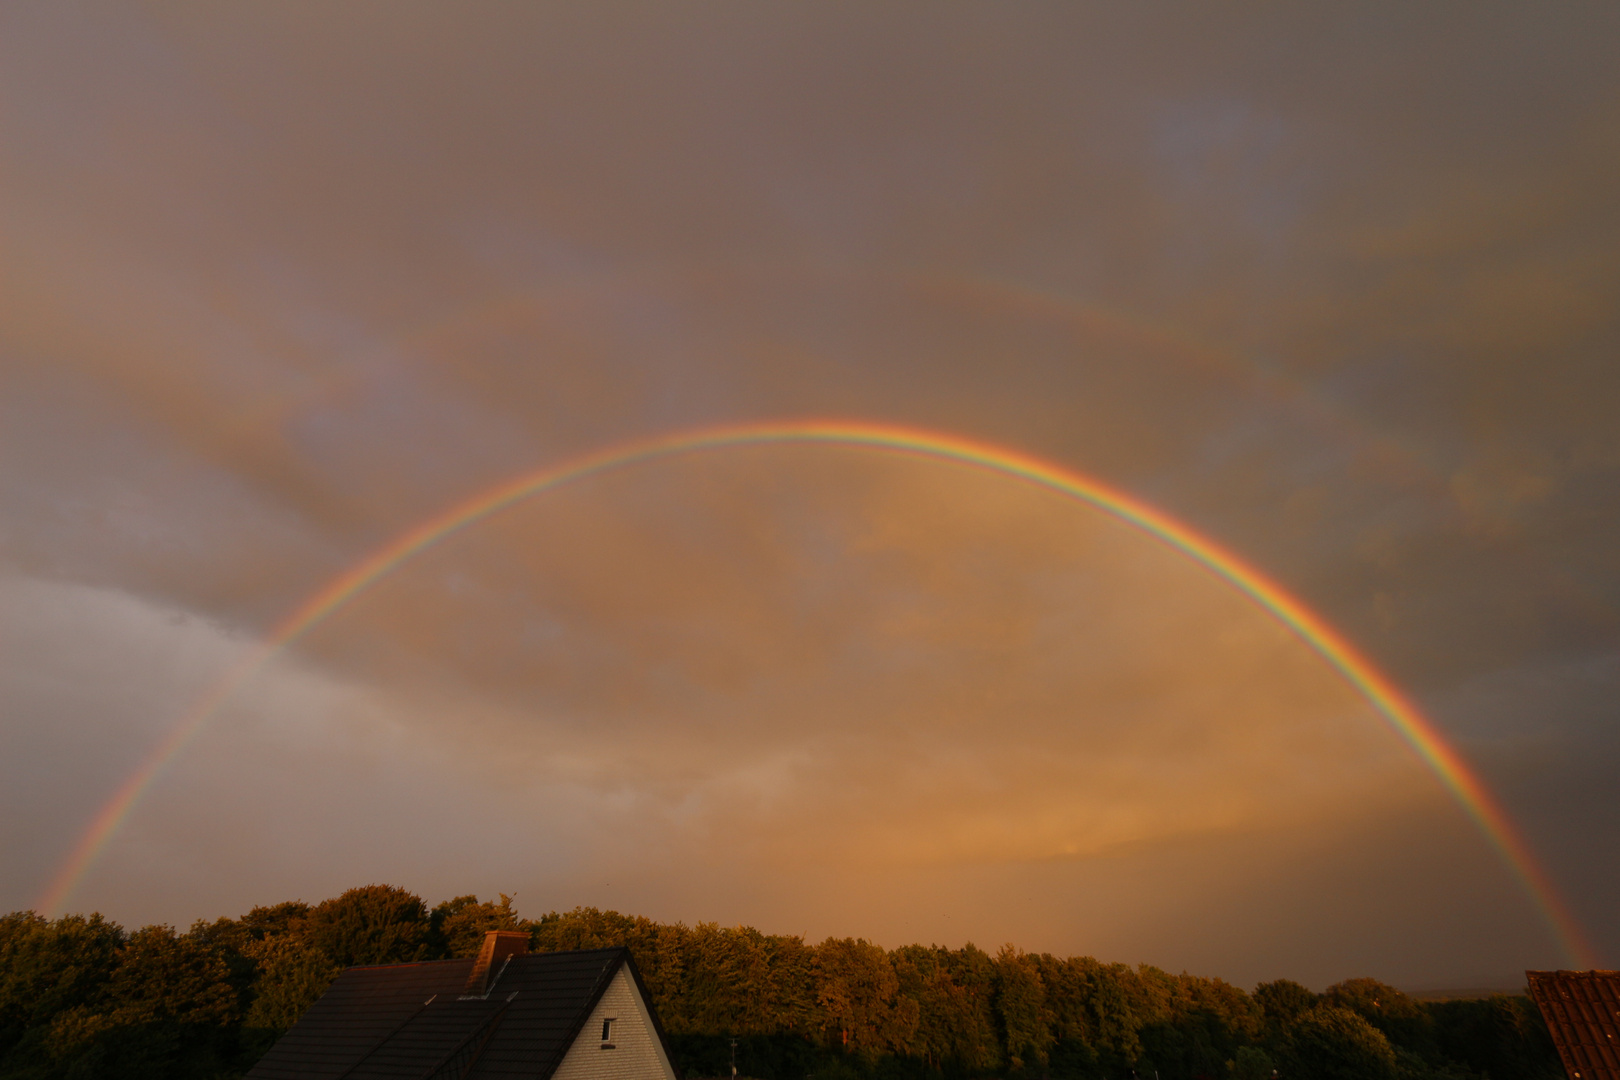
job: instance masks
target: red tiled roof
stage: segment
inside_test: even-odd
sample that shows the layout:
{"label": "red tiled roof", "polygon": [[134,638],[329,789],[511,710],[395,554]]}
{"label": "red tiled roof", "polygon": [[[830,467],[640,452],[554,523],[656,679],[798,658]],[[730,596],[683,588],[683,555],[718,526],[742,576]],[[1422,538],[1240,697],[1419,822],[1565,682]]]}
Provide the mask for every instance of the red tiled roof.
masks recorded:
{"label": "red tiled roof", "polygon": [[1529,989],[1547,1023],[1565,1067],[1572,1080],[1620,1080],[1620,971],[1528,971]]}

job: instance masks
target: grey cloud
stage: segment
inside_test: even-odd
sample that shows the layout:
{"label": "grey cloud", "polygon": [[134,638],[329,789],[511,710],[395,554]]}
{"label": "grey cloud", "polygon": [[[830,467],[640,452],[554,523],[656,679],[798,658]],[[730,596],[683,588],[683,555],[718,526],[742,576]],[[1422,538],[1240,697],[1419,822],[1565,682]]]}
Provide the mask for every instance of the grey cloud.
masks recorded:
{"label": "grey cloud", "polygon": [[[783,8],[301,6],[232,9],[177,5],[7,11],[1,31],[0,568],[30,584],[6,626],[25,644],[0,658],[17,761],[53,781],[48,822],[6,834],[10,896],[25,898],[201,669],[165,659],[126,679],[129,656],[190,656],[187,636],[119,631],[179,614],[245,642],[386,538],[502,478],[634,435],[725,420],[836,414],[930,426],[1037,452],[1151,500],[1245,556],[1345,631],[1475,757],[1601,937],[1620,895],[1585,854],[1615,840],[1600,783],[1616,763],[1608,666],[1617,649],[1617,209],[1616,14],[1605,5],[1459,6]],[[843,709],[828,743],[918,765],[916,799],[975,752],[973,693],[1009,694],[1042,729],[1077,698],[1121,718],[1114,742],[1064,743],[1082,763],[1004,798],[1004,815],[1040,818],[1074,777],[1199,767],[1199,751],[1265,773],[1243,739],[1294,732],[1269,765],[1277,799],[1295,789],[1287,765],[1330,758],[1324,726],[1274,727],[1281,715],[1342,716],[1301,649],[1220,635],[1261,624],[1191,570],[1097,540],[1012,495],[874,464],[737,458],[617,479],[527,508],[415,563],[288,656],[323,726],[266,753],[254,798],[277,799],[277,775],[361,768],[372,802],[316,852],[299,853],[300,814],[227,853],[221,836],[250,813],[191,819],[222,790],[180,767],[87,889],[116,914],[187,920],[186,902],[241,905],[337,887],[355,849],[426,889],[479,889],[521,830],[469,841],[441,814],[415,844],[381,833],[465,730],[480,746],[509,736],[551,765],[552,796],[472,761],[451,784],[477,802],[571,821],[532,852],[570,867],[549,895],[707,918],[944,937],[956,923],[916,921],[907,906],[951,880],[976,930],[1180,965],[1253,955],[1255,972],[1336,974],[1359,957],[1412,980],[1544,962],[1544,931],[1415,781],[1390,781],[1369,821],[1323,812],[1323,842],[1296,878],[1262,859],[1252,820],[1232,833],[1041,870],[981,862],[896,872],[891,895],[825,914],[722,860],[700,889],[632,844],[589,862],[604,826],[653,812],[700,862],[733,808],[773,786],[806,784],[811,823],[858,819],[876,781],[793,739]],[[1167,913],[1132,930],[1131,904],[1177,893],[1177,872],[1219,878],[1234,930],[1224,953]],[[1387,940],[1335,896],[1360,867],[1416,897]],[[606,730],[634,733],[671,765],[667,786],[648,763],[614,795]],[[1065,924],[1059,899],[1091,872],[1122,897]],[[1471,929],[1420,944],[1470,890],[1494,897]],[[1259,685],[1262,720],[1213,724],[1224,696]],[[1317,910],[1350,920],[1366,951],[1322,943]],[[227,777],[252,739],[197,750]],[[74,638],[102,651],[104,675],[74,676]],[[960,707],[950,738],[921,739],[921,716]],[[1348,784],[1378,785],[1374,761],[1351,754]],[[216,892],[219,858],[252,887]],[[906,843],[898,825],[873,830],[873,851]],[[387,694],[404,684],[452,723]],[[1270,951],[1257,925],[1296,925]],[[1009,754],[989,775],[1040,767]],[[714,814],[679,817],[694,791]],[[399,752],[374,759],[364,730]]]}

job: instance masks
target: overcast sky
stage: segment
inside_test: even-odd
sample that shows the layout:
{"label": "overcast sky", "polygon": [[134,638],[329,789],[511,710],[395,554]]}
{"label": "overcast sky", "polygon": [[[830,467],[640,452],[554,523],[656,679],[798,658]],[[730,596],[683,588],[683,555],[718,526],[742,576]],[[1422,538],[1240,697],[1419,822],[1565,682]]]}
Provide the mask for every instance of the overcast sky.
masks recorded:
{"label": "overcast sky", "polygon": [[[1590,5],[388,4],[7,4],[0,11],[0,910],[33,907],[99,809],[201,695],[306,597],[400,532],[503,479],[638,437],[723,423],[816,417],[896,423],[1009,446],[1131,493],[1237,553],[1340,630],[1424,710],[1507,808],[1609,967],[1620,956],[1620,234],[1620,8]],[[781,932],[1079,953],[1253,981],[1374,976],[1408,986],[1508,985],[1525,968],[1569,964],[1532,900],[1428,769],[1315,653],[1208,570],[1096,510],[1001,476],[849,447],[768,446],[651,462],[536,498],[454,536],[369,589],[258,672],[162,772],[66,904],[124,921],[180,923],[383,880],[438,899],[512,891],[526,916],[583,904]]]}

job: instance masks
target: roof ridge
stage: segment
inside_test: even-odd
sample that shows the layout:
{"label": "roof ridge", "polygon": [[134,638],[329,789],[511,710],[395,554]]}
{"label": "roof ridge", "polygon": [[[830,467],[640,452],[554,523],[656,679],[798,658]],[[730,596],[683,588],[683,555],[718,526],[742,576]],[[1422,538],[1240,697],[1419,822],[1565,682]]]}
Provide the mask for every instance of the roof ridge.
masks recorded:
{"label": "roof ridge", "polygon": [[546,1080],[555,1073],[614,979],[620,970],[627,964],[633,965],[633,957],[626,945],[592,950],[570,950],[575,955],[582,953],[622,953],[617,963],[603,965],[587,998],[565,1030],[565,1036],[553,1056],[538,1075],[540,1080]]}

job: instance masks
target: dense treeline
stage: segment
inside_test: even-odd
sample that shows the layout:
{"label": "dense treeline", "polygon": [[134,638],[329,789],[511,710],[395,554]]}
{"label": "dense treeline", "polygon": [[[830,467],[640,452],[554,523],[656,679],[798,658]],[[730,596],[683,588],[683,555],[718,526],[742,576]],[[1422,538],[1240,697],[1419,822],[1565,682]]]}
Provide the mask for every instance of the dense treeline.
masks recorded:
{"label": "dense treeline", "polygon": [[1162,1080],[1263,1080],[1273,1075],[1312,1080],[1554,1080],[1563,1074],[1539,1014],[1524,997],[1424,1003],[1371,979],[1349,980],[1318,995],[1288,980],[1263,984],[1250,993],[1216,979],[1044,954],[911,945],[888,951],[862,940],[806,941],[743,928],[673,925],[587,908],[520,921],[506,898],[487,903],[467,895],[429,909],[418,896],[387,886],[367,886],[315,905],[292,901],[179,931],[157,925],[129,933],[96,915],[48,920],[28,912],[0,917],[0,1077],[89,1079],[100,1077],[222,1078],[241,1075],[346,966],[474,955],[488,929],[526,929],[538,951],[625,945],[631,948],[671,1038],[678,1065],[687,1076],[726,1075],[735,1037],[739,1072],[766,1080],[964,1080],[980,1077],[1077,1080],[1157,1075]]}

